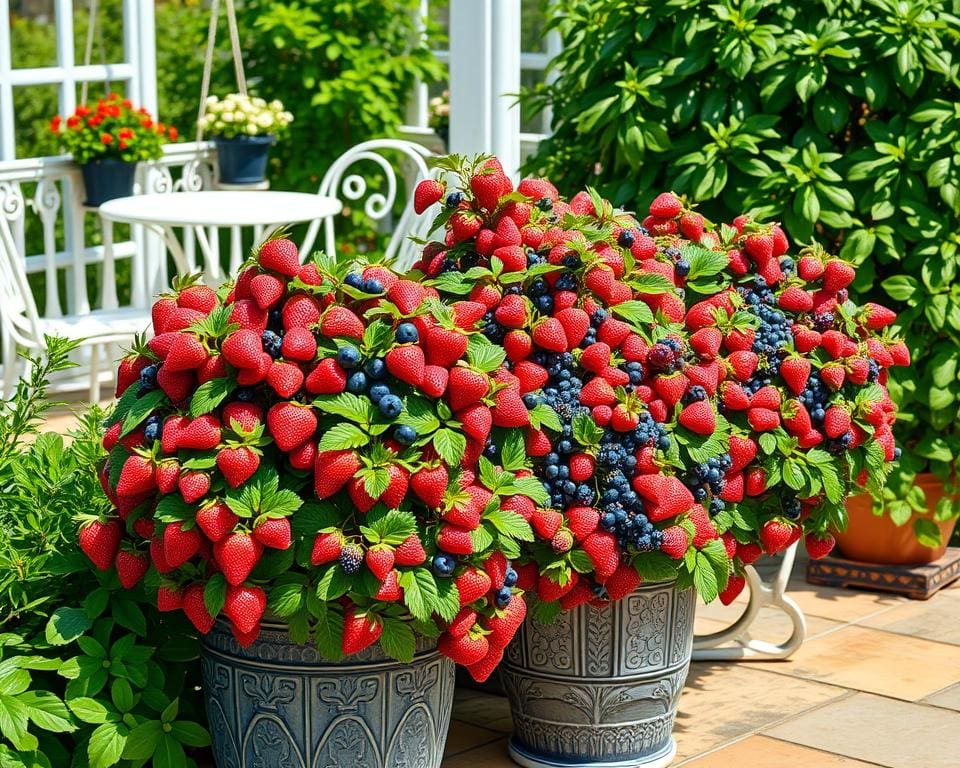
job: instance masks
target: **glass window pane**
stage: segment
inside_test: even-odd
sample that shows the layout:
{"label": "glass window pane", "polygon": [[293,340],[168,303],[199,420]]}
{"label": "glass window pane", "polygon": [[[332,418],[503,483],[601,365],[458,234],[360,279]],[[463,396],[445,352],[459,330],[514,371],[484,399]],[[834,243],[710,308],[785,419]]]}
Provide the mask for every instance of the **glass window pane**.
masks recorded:
{"label": "glass window pane", "polygon": [[541,52],[545,50],[546,25],[545,0],[522,0],[521,9],[521,50],[525,52]]}
{"label": "glass window pane", "polygon": [[[123,44],[123,0],[98,0],[94,31],[89,60],[90,64],[117,63],[124,61]],[[89,8],[90,4],[89,0],[74,0],[74,34],[75,60],[78,65],[85,63],[87,37],[90,20]]]}
{"label": "glass window pane", "polygon": [[13,89],[14,114],[16,137],[16,158],[24,158],[57,154],[56,140],[49,130],[50,120],[58,111],[58,86],[53,84],[17,87]]}
{"label": "glass window pane", "polygon": [[57,66],[55,15],[54,0],[12,0],[10,11],[12,62],[13,68],[28,68]]}

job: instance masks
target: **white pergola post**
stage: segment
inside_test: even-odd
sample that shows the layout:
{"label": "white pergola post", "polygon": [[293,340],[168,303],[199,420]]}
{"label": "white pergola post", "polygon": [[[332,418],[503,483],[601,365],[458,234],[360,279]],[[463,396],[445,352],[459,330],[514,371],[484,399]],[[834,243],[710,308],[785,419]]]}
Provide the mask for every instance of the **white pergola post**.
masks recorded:
{"label": "white pergola post", "polygon": [[515,103],[520,83],[520,0],[450,0],[450,151],[462,154],[492,153],[499,157],[507,173],[516,177],[520,161],[520,123],[519,108]]}

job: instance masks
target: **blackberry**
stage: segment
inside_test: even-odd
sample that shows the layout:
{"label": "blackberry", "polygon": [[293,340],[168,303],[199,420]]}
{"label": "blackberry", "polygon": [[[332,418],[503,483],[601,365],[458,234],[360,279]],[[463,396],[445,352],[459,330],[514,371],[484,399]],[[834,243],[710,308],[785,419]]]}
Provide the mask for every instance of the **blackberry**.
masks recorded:
{"label": "blackberry", "polygon": [[832,312],[817,313],[813,319],[814,325],[814,329],[821,333],[832,328],[835,322],[835,318]]}
{"label": "blackberry", "polygon": [[553,203],[552,199],[548,197],[545,197],[538,200],[535,204],[536,207],[547,212],[553,208]]}
{"label": "blackberry", "polygon": [[364,560],[364,555],[363,551],[358,545],[352,544],[348,544],[341,549],[339,556],[338,561],[345,574],[349,575],[353,575],[359,572]]}
{"label": "blackberry", "polygon": [[255,389],[248,387],[241,387],[234,391],[234,398],[239,402],[249,403],[254,401],[256,397]]}
{"label": "blackberry", "polygon": [[633,231],[629,229],[625,229],[618,235],[618,245],[622,248],[630,248],[633,244],[635,240],[635,236]]}

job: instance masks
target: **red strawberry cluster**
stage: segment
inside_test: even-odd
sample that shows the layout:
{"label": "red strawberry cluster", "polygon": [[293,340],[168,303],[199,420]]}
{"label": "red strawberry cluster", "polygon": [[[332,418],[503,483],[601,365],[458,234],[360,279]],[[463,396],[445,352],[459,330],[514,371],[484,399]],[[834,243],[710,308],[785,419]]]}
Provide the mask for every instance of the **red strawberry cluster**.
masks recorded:
{"label": "red strawberry cluster", "polygon": [[[443,202],[436,224],[444,227],[444,241],[427,243],[413,274],[449,301],[464,297],[482,306],[474,327],[507,353],[502,369],[494,373],[496,410],[510,415],[497,419],[484,450],[501,468],[516,471],[529,464],[546,497],[519,510],[537,533],[517,568],[520,584],[554,609],[624,597],[644,578],[693,578],[702,568],[719,590],[728,581],[731,548],[711,520],[712,497],[722,486],[728,424],[716,411],[716,393],[725,370],[717,356],[700,356],[701,340],[688,340],[683,328],[682,268],[660,238],[594,194],[584,191],[565,203],[547,180],[525,179],[515,189],[495,159],[450,159],[442,167],[459,178],[459,189],[448,193],[435,182],[423,182],[416,197],[420,204]],[[672,205],[657,207],[664,222],[681,212]],[[683,227],[690,230],[701,219],[688,215]],[[689,483],[686,468],[704,471]]]}
{"label": "red strawberry cluster", "polygon": [[379,640],[385,652],[399,659],[412,658],[415,630],[439,638],[439,649],[482,679],[489,675],[525,615],[524,597],[508,558],[519,554],[519,540],[534,538],[525,514],[545,494],[526,469],[499,469],[482,456],[493,424],[512,426],[528,414],[502,366],[506,353],[474,328],[487,308],[470,300],[441,304],[437,291],[378,266],[357,267],[320,256],[302,266],[294,243],[281,237],[266,241],[233,282],[218,293],[191,280],[178,283],[153,306],[154,336],[120,363],[116,405],[103,441],[109,456],[101,472],[102,486],[117,510],[114,517],[89,521],[80,532],[80,545],[100,569],[115,567],[123,586],[132,587],[153,569],[160,610],[181,609],[202,634],[223,614],[241,646],[254,642],[268,606],[300,639],[314,633],[327,657],[356,653]]}

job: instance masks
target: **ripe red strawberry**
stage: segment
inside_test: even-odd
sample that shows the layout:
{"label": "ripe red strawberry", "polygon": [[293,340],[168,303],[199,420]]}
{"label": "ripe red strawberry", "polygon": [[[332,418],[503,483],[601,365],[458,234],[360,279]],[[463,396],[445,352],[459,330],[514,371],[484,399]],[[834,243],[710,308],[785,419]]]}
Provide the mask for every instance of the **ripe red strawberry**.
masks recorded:
{"label": "ripe red strawberry", "polygon": [[[633,566],[629,564],[621,564],[611,576],[606,581],[605,586],[608,595],[611,600],[619,600],[631,593],[638,587],[642,580],[642,578]],[[593,597],[592,590],[589,590],[591,600]]]}
{"label": "ripe red strawberry", "polygon": [[457,419],[461,424],[464,434],[482,445],[490,434],[493,422],[491,410],[486,406],[480,403],[475,403],[457,411],[455,415]]}
{"label": "ripe red strawberry", "polygon": [[387,295],[390,301],[395,304],[403,315],[409,315],[418,310],[428,294],[425,286],[411,280],[400,280],[388,289]]}
{"label": "ripe red strawberry", "polygon": [[456,412],[471,404],[476,403],[486,396],[490,387],[489,379],[485,376],[468,368],[457,366],[450,371],[450,382],[448,392],[448,400],[452,410]]}
{"label": "ripe red strawberry", "polygon": [[610,423],[611,428],[619,432],[630,432],[634,430],[639,423],[639,414],[630,411],[622,404],[617,404],[612,411]]}
{"label": "ripe red strawberry", "polygon": [[753,430],[759,432],[771,431],[777,428],[780,424],[780,417],[778,412],[767,408],[757,407],[751,407],[747,413],[747,420]]}
{"label": "ripe red strawberry", "polygon": [[410,479],[410,486],[414,493],[430,508],[437,508],[441,506],[449,480],[447,469],[442,463],[434,467],[421,469],[412,475]]}
{"label": "ripe red strawberry", "polygon": [[891,344],[888,348],[888,352],[894,365],[899,366],[909,366],[911,361],[911,356],[908,348],[904,342],[900,341]]}
{"label": "ripe red strawberry", "polygon": [[601,377],[597,376],[584,384],[581,390],[580,401],[582,405],[591,408],[601,405],[606,405],[611,406],[617,402],[616,393],[608,382]]}
{"label": "ripe red strawberry", "polygon": [[680,233],[686,238],[698,244],[705,231],[705,219],[701,214],[693,212],[689,212],[682,215],[679,222]]}
{"label": "ripe red strawberry", "polygon": [[569,507],[566,512],[567,524],[577,541],[582,541],[598,529],[600,518],[598,510],[589,507]]}
{"label": "ripe red strawberry", "polygon": [[547,541],[552,540],[561,526],[563,521],[563,517],[561,513],[552,509],[537,508],[534,512],[530,519],[530,523],[538,537]]}
{"label": "ripe red strawberry", "polygon": [[831,389],[835,391],[842,387],[845,377],[845,372],[843,366],[838,363],[829,363],[820,368],[820,376],[823,382]]}
{"label": "ripe red strawberry", "polygon": [[119,497],[139,495],[156,487],[156,479],[155,466],[149,459],[137,454],[126,457],[115,490]]}
{"label": "ripe red strawberry", "polygon": [[416,186],[414,194],[414,209],[417,214],[421,214],[434,204],[438,202],[444,197],[445,191],[445,187],[443,183],[434,179],[424,179]]}
{"label": "ripe red strawberry", "polygon": [[754,352],[745,350],[739,350],[733,352],[728,356],[727,360],[737,380],[744,382],[749,381],[756,369],[758,362],[758,357]]}
{"label": "ripe red strawberry", "polygon": [[684,557],[688,547],[688,534],[680,525],[674,525],[663,530],[663,542],[660,550],[673,559],[680,559]]}
{"label": "ripe red strawberry", "polygon": [[556,312],[554,317],[561,325],[565,334],[568,349],[574,349],[581,343],[590,326],[590,316],[583,310],[575,307],[571,307]]}
{"label": "ripe red strawberry", "polygon": [[649,207],[649,212],[651,216],[667,219],[671,219],[681,214],[682,210],[682,205],[680,200],[671,192],[663,192],[656,197],[651,203]]}
{"label": "ripe red strawberry", "polygon": [[831,534],[826,532],[819,534],[812,532],[806,535],[804,541],[805,547],[810,558],[814,560],[822,559],[830,553],[835,545],[835,539]]}
{"label": "ripe red strawberry", "polygon": [[263,349],[260,334],[253,330],[241,328],[235,331],[226,338],[221,346],[221,352],[226,361],[235,368],[244,369],[256,369],[260,364]]}
{"label": "ripe red strawberry", "polygon": [[589,454],[581,452],[570,457],[569,464],[570,479],[575,482],[579,483],[593,476],[595,468],[595,459]]}
{"label": "ripe red strawberry", "polygon": [[750,401],[750,397],[742,386],[733,382],[727,381],[721,384],[721,398],[724,405],[727,409],[736,411],[745,410],[749,407]]}
{"label": "ripe red strawberry", "polygon": [[367,551],[365,558],[366,565],[377,580],[383,582],[394,567],[395,555],[393,549],[385,545],[376,545]]}
{"label": "ripe red strawberry", "polygon": [[267,414],[267,425],[278,449],[287,453],[301,445],[311,438],[317,430],[317,417],[309,407],[302,407],[289,402],[280,402],[272,406]]}
{"label": "ripe red strawberry", "polygon": [[297,365],[277,360],[273,362],[267,374],[266,380],[268,384],[281,398],[290,399],[299,391],[304,382],[304,374]]}
{"label": "ripe red strawberry", "polygon": [[449,222],[454,243],[459,243],[474,237],[481,229],[483,222],[482,218],[472,211],[466,210],[459,210],[452,215]]}
{"label": "ripe red strawberry", "polygon": [[492,423],[497,426],[506,428],[527,427],[530,423],[529,413],[518,391],[512,388],[507,388],[497,392],[495,396],[495,404],[491,411]]}
{"label": "ripe red strawberry", "polygon": [[824,264],[819,258],[812,256],[804,256],[800,258],[797,267],[800,278],[808,282],[818,279],[824,273]]}
{"label": "ripe red strawberry", "polygon": [[317,566],[329,563],[337,560],[343,547],[343,540],[340,532],[328,532],[326,533],[319,533],[314,540],[311,555],[311,564]]}
{"label": "ripe red strawberry", "polygon": [[488,574],[480,569],[468,566],[455,580],[459,595],[461,606],[466,606],[483,597],[490,591],[492,581]]}
{"label": "ripe red strawberry", "polygon": [[822,341],[822,337],[820,333],[801,325],[792,325],[792,331],[794,338],[794,344],[797,351],[804,354],[809,352],[818,347]]}
{"label": "ripe red strawberry", "polygon": [[756,467],[746,472],[745,485],[745,493],[749,496],[758,496],[766,490],[767,477],[765,471],[760,467]]}
{"label": "ripe red strawberry", "polygon": [[241,430],[245,432],[251,432],[262,422],[263,416],[262,408],[258,404],[235,401],[225,405],[221,413],[222,423],[235,431]]}
{"label": "ripe red strawberry", "polygon": [[789,523],[775,519],[766,522],[760,532],[760,538],[765,554],[772,555],[784,550],[795,540],[794,535],[799,533],[800,529]]}
{"label": "ripe red strawberry", "polygon": [[151,363],[150,359],[141,355],[134,355],[123,358],[120,363],[117,374],[117,380],[115,393],[115,397],[119,398],[126,390],[131,385],[139,380],[141,370]]}
{"label": "ripe red strawberry", "polygon": [[253,278],[250,284],[251,297],[261,309],[269,310],[282,298],[286,290],[286,286],[283,280],[272,274],[264,273]]}
{"label": "ripe red strawberry", "polygon": [[718,596],[722,604],[726,606],[734,602],[737,597],[741,593],[745,586],[746,581],[744,576],[735,573],[728,576],[727,585],[724,589]]}
{"label": "ripe red strawberry", "polygon": [[158,491],[163,494],[171,494],[177,487],[180,469],[177,461],[164,461],[157,465],[156,470],[156,479]]}
{"label": "ripe red strawberry", "polygon": [[379,617],[372,613],[360,613],[355,606],[349,606],[344,613],[344,627],[341,648],[344,655],[350,655],[358,653],[371,645],[379,639],[383,630],[383,625]]}
{"label": "ripe red strawberry", "polygon": [[261,247],[258,254],[258,260],[261,268],[273,271],[291,277],[296,277],[301,268],[298,247],[290,240],[285,237],[266,241]]}
{"label": "ripe red strawberry", "polygon": [[532,341],[530,337],[526,332],[519,330],[512,330],[506,334],[502,344],[509,360],[516,362],[526,358],[532,350]]}
{"label": "ripe red strawberry", "polygon": [[437,537],[437,544],[439,548],[446,552],[457,555],[467,555],[472,554],[474,550],[470,531],[462,527],[447,524],[443,524],[440,528]]}
{"label": "ripe red strawberry", "polygon": [[246,369],[240,371],[237,375],[237,383],[243,386],[252,386],[261,382],[265,379],[273,363],[271,356],[264,351],[256,368]]}
{"label": "ripe red strawberry", "polygon": [[470,666],[478,663],[486,657],[489,651],[489,643],[487,637],[480,633],[468,633],[458,637],[445,633],[440,638],[437,645],[437,650],[458,664],[465,666]]}
{"label": "ripe red strawberry", "polygon": [[176,441],[177,448],[203,451],[215,448],[221,442],[221,423],[213,414],[205,414],[194,419],[181,422],[178,426]]}
{"label": "ripe red strawberry", "polygon": [[214,558],[219,565],[228,584],[239,585],[245,581],[259,560],[262,552],[262,545],[248,533],[236,532],[230,534],[214,544]]}
{"label": "ripe red strawberry", "polygon": [[284,335],[281,349],[284,359],[305,362],[311,361],[316,357],[317,345],[314,334],[305,328],[297,327],[291,327]]}
{"label": "ripe red strawberry", "polygon": [[744,543],[738,542],[736,556],[746,565],[753,564],[764,552],[758,543]]}
{"label": "ripe red strawberry", "polygon": [[783,423],[790,434],[800,437],[806,436],[812,430],[812,424],[809,412],[804,404],[798,400],[794,400],[786,405],[782,414]]}
{"label": "ripe red strawberry", "polygon": [[388,371],[398,379],[417,387],[422,384],[426,362],[423,350],[417,345],[403,345],[390,350],[385,356],[385,360]]}
{"label": "ripe red strawberry", "polygon": [[286,550],[292,545],[290,518],[270,518],[253,527],[252,535],[263,546],[279,550]]}
{"label": "ripe red strawberry", "polygon": [[157,595],[157,609],[162,612],[167,612],[181,609],[183,605],[183,595],[180,591],[164,585],[162,585],[158,588]]}
{"label": "ripe red strawberry", "polygon": [[704,436],[713,434],[716,430],[716,415],[710,402],[706,400],[692,402],[683,408],[678,419],[680,424],[695,433]]}
{"label": "ripe red strawberry", "polygon": [[347,377],[346,372],[342,369],[334,358],[326,358],[319,361],[312,372],[307,376],[304,384],[306,391],[312,394],[339,394],[345,390]]}
{"label": "ripe red strawberry", "polygon": [[164,296],[157,299],[151,308],[151,315],[154,334],[158,335],[166,332],[168,322],[178,308],[176,301],[172,297]]}
{"label": "ripe red strawberry", "polygon": [[367,492],[364,478],[359,476],[354,476],[347,484],[347,492],[354,507],[363,515],[375,506],[377,499],[372,496]]}
{"label": "ripe red strawberry", "polygon": [[602,342],[595,342],[584,349],[580,357],[580,364],[583,369],[589,371],[596,373],[601,373],[609,367],[611,356],[611,351],[610,346]]}
{"label": "ripe red strawberry", "polygon": [[568,342],[564,327],[558,319],[554,318],[546,318],[539,322],[532,330],[532,336],[534,343],[542,349],[554,352],[565,352],[568,348]]}
{"label": "ripe red strawberry", "polygon": [[867,328],[873,330],[881,329],[893,323],[897,318],[896,313],[889,309],[873,302],[868,302],[863,306],[862,314]]}
{"label": "ripe red strawberry", "polygon": [[702,505],[696,505],[690,510],[689,519],[693,523],[695,530],[693,540],[691,542],[696,549],[702,549],[708,542],[719,538],[718,532],[714,524],[710,519],[708,514]]}
{"label": "ripe red strawberry", "polygon": [[165,562],[172,568],[176,568],[182,565],[192,558],[201,550],[201,538],[196,526],[185,527],[186,523],[173,522],[166,525],[163,534],[163,547]]}
{"label": "ripe red strawberry", "polygon": [[475,626],[477,619],[477,612],[468,606],[463,606],[451,622],[447,628],[447,634],[455,638],[463,637]]}
{"label": "ripe red strawberry", "polygon": [[223,612],[243,635],[249,633],[258,627],[266,607],[267,601],[266,594],[262,588],[257,586],[231,586],[227,588]]}
{"label": "ripe red strawberry", "polygon": [[811,369],[811,364],[809,360],[801,357],[789,357],[781,363],[780,373],[788,387],[794,394],[799,395],[805,388],[808,381]]}
{"label": "ripe red strawberry", "polygon": [[384,579],[374,597],[377,600],[385,602],[394,602],[400,600],[404,594],[399,584],[399,578],[397,570],[391,570]]}
{"label": "ripe red strawberry", "polygon": [[204,588],[202,584],[194,583],[183,589],[182,610],[190,621],[199,632],[205,635],[211,630],[214,624],[214,619],[207,610],[204,598]]}
{"label": "ripe red strawberry", "polygon": [[481,172],[470,178],[470,188],[479,207],[489,212],[495,211],[499,203],[500,197],[508,193],[512,186],[508,178],[501,172],[495,171],[491,172]]}
{"label": "ripe red strawberry", "polygon": [[[314,297],[306,294],[298,294],[288,298],[282,306],[281,315],[284,330],[288,332],[296,328],[309,330],[319,322],[321,314],[320,306]],[[284,349],[284,356],[289,356]]]}
{"label": "ripe red strawberry", "polygon": [[113,519],[105,522],[97,520],[84,524],[81,528],[78,535],[78,543],[81,549],[99,570],[106,571],[113,565],[116,558],[123,530],[119,520]]}
{"label": "ripe red strawberry", "polygon": [[189,308],[200,312],[206,315],[210,312],[217,306],[218,302],[217,296],[214,290],[208,286],[202,285],[190,285],[181,291],[176,300],[178,306],[182,308]]}
{"label": "ripe red strawberry", "polygon": [[327,308],[322,317],[320,325],[320,330],[323,335],[330,338],[339,337],[344,337],[362,340],[364,331],[364,324],[354,312],[346,307],[334,304]]}
{"label": "ripe red strawberry", "polygon": [[758,265],[761,269],[773,258],[774,242],[772,236],[768,234],[756,233],[745,236],[743,243],[743,249]]}
{"label": "ripe red strawberry", "polygon": [[210,488],[211,481],[209,475],[203,472],[192,471],[185,473],[179,477],[178,484],[179,491],[185,502],[192,504],[206,495]]}
{"label": "ripe red strawberry", "polygon": [[850,413],[845,407],[838,405],[831,405],[826,411],[823,429],[827,436],[831,438],[838,438],[850,430],[851,426],[851,418]]}
{"label": "ripe red strawberry", "polygon": [[229,508],[226,504],[220,501],[200,508],[196,513],[196,524],[208,539],[213,542],[219,541],[232,531],[239,519]]}
{"label": "ripe red strawberry", "polygon": [[712,359],[718,355],[723,339],[723,335],[719,330],[713,327],[704,327],[693,333],[689,340],[689,345],[701,358]]}
{"label": "ripe red strawberry", "polygon": [[790,312],[809,312],[813,307],[813,300],[809,293],[801,288],[795,286],[791,286],[782,291],[778,299],[779,306],[784,309]]}
{"label": "ripe red strawberry", "polygon": [[835,259],[830,259],[825,265],[822,277],[823,279],[822,285],[825,292],[833,294],[849,286],[853,281],[855,277],[855,272],[853,266],[843,261]]}

